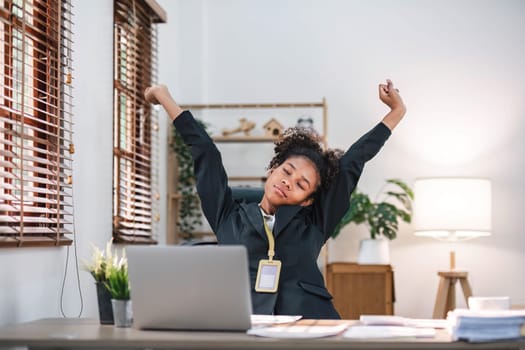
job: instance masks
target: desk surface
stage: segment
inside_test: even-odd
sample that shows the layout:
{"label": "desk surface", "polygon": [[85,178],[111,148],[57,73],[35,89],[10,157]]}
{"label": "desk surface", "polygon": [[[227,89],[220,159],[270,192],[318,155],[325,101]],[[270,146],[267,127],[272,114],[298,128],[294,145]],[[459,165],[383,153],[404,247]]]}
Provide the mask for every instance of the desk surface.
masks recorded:
{"label": "desk surface", "polygon": [[431,339],[398,339],[376,340],[358,340],[346,339],[340,336],[316,339],[276,339],[251,336],[244,333],[226,332],[150,331],[139,330],[132,328],[117,328],[111,325],[99,325],[98,320],[86,319],[45,319],[11,326],[0,329],[0,347],[19,346],[26,346],[30,348],[109,348],[132,349],[233,349],[292,349],[296,350],[309,349],[391,349],[444,349],[448,350],[457,349],[508,349],[525,350],[525,341],[472,344],[461,342],[452,342],[445,331],[439,331],[436,337]]}

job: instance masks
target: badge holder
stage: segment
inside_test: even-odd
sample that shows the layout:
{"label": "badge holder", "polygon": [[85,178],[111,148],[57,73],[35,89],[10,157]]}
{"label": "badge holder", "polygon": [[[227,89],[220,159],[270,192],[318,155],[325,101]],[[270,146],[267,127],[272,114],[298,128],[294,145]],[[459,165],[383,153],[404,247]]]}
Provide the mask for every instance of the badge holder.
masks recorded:
{"label": "badge holder", "polygon": [[281,261],[275,260],[260,260],[258,270],[255,286],[255,292],[274,293],[277,291],[281,267]]}

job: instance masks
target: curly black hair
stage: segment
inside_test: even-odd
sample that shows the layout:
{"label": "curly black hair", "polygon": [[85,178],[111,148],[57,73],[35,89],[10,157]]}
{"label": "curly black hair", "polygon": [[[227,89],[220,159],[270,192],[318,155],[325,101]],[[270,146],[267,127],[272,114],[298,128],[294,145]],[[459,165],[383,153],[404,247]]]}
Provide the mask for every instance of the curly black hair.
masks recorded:
{"label": "curly black hair", "polygon": [[310,128],[293,127],[285,130],[276,142],[274,148],[275,154],[269,164],[268,169],[276,168],[286,161],[290,156],[302,156],[307,158],[313,162],[316,167],[321,179],[321,183],[314,192],[312,196],[317,196],[320,191],[327,190],[339,171],[339,160],[343,153],[340,149],[329,149],[323,150],[321,145],[322,139],[320,135],[314,130]]}

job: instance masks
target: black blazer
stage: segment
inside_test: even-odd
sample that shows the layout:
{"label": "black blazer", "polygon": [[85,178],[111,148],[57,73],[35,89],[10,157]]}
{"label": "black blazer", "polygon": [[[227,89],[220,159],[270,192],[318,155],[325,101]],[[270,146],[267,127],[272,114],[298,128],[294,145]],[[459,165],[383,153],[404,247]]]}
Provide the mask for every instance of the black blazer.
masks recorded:
{"label": "black blazer", "polygon": [[259,260],[267,258],[268,242],[263,225],[263,218],[257,203],[238,202],[233,199],[226,172],[223,166],[220,152],[206,132],[194,119],[189,111],[184,111],[173,123],[191,149],[194,164],[198,194],[200,196],[203,212],[216,236],[219,244],[243,244],[248,251],[253,310],[254,314],[278,314],[301,315],[306,318],[340,318],[331,301],[332,297],[326,289],[317,261],[321,249],[348,208],[350,195],[355,188],[365,163],[377,154],[392,132],[381,122],[362,137],[349,148],[340,160],[340,172],[329,190],[322,193],[310,207],[284,206],[278,208],[273,232],[275,239],[275,259],[282,261],[282,266],[278,291],[274,293],[257,293],[254,289]]}

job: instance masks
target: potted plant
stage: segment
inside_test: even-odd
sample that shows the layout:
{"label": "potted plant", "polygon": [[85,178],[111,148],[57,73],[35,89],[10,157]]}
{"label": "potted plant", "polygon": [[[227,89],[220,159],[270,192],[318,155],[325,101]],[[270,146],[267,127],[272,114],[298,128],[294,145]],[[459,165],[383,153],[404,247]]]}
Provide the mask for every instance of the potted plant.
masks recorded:
{"label": "potted plant", "polygon": [[113,264],[112,240],[110,240],[106,245],[105,252],[92,244],[92,258],[90,262],[84,262],[85,269],[93,276],[96,286],[99,315],[100,324],[114,324],[113,313],[110,294],[106,287],[107,276],[109,267]]}
{"label": "potted plant", "polygon": [[118,262],[109,267],[105,284],[111,296],[111,301],[113,309],[114,321],[115,326],[120,327],[130,327],[132,322],[132,313],[130,295],[130,291],[128,275],[127,262],[125,255],[125,251],[124,250],[121,258]]}
{"label": "potted plant", "polygon": [[368,195],[358,190],[351,195],[350,202],[350,207],[332,234],[332,238],[337,237],[343,227],[352,222],[356,224],[367,224],[370,234],[370,239],[361,241],[358,258],[358,263],[367,264],[389,264],[389,258],[388,241],[396,238],[400,221],[410,223],[412,215],[412,201],[414,197],[412,189],[404,182],[398,179],[387,179],[385,185],[378,195],[381,201],[372,201]]}

